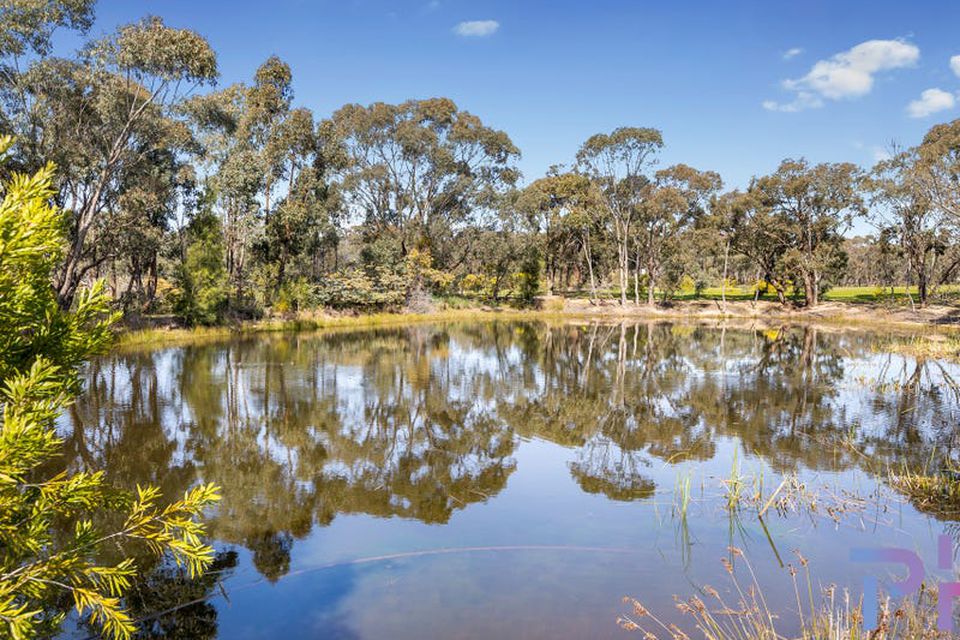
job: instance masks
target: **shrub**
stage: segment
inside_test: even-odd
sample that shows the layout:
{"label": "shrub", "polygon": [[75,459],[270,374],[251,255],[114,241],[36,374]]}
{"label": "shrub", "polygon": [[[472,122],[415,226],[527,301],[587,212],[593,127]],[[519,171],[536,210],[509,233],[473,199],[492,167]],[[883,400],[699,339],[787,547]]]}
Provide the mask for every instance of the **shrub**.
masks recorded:
{"label": "shrub", "polygon": [[309,308],[316,303],[316,294],[315,287],[303,277],[283,282],[278,291],[273,307],[274,312],[284,314]]}
{"label": "shrub", "polygon": [[212,212],[201,212],[192,221],[187,230],[188,243],[183,261],[175,272],[176,289],[171,295],[174,313],[188,325],[212,325],[220,322],[226,309],[228,300],[228,278],[224,257],[223,235],[219,219]]}
{"label": "shrub", "polygon": [[[78,613],[112,638],[128,638],[135,629],[121,602],[137,575],[136,562],[128,557],[113,565],[97,563],[98,552],[107,542],[142,541],[156,554],[170,554],[194,575],[206,569],[214,554],[201,540],[204,530],[198,519],[203,510],[219,498],[213,485],[195,487],[177,502],[161,507],[159,490],[144,486],[134,496],[118,495],[106,487],[102,472],[45,475],[43,469],[61,452],[62,442],[55,432],[54,421],[79,390],[77,369],[86,358],[107,348],[117,315],[109,312],[109,302],[102,282],[79,292],[70,311],[60,308],[50,279],[60,260],[65,242],[61,213],[51,205],[53,168],[48,166],[31,176],[15,174],[2,189],[0,208],[0,454],[0,636],[18,638],[54,635],[64,614],[54,605],[68,596]],[[110,532],[100,532],[93,523],[105,511],[120,511],[122,525]],[[0,154],[13,144],[10,138],[0,139]]]}

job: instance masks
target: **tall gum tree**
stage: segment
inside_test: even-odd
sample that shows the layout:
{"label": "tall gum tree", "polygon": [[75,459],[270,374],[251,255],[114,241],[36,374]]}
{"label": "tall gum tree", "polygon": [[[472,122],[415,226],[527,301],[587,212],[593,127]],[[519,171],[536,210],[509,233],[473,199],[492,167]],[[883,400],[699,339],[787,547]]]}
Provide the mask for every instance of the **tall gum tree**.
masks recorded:
{"label": "tall gum tree", "polygon": [[952,218],[956,224],[960,224],[960,119],[934,126],[930,129],[917,149],[917,173],[918,187],[924,191],[927,199],[944,214]]}
{"label": "tall gum tree", "polygon": [[4,38],[8,61],[32,38],[36,55],[22,71],[5,66],[5,88],[18,96],[7,116],[19,138],[22,151],[20,163],[30,168],[52,159],[59,167],[56,201],[66,209],[71,239],[54,280],[61,305],[69,307],[82,280],[105,259],[94,250],[105,221],[121,209],[120,197],[132,174],[144,173],[144,165],[156,160],[157,152],[186,145],[184,129],[170,116],[182,97],[202,84],[212,82],[217,74],[216,56],[206,41],[192,30],[169,28],[155,16],[118,29],[115,33],[85,46],[76,60],[48,57],[47,33],[56,25],[87,25],[83,3],[50,3],[63,11],[54,11],[46,27],[34,25],[40,33],[20,40]]}
{"label": "tall gum tree", "polygon": [[765,232],[780,238],[787,247],[783,260],[787,269],[795,274],[803,286],[806,306],[817,307],[825,276],[843,266],[845,258],[842,248],[843,233],[849,229],[855,217],[863,213],[863,200],[859,188],[863,174],[857,166],[849,163],[827,163],[810,166],[805,159],[796,160],[789,159],[783,161],[774,174],[757,179],[751,187],[761,205],[770,211],[772,224]]}
{"label": "tall gum tree", "polygon": [[520,153],[506,133],[486,126],[477,116],[462,110],[449,98],[408,101],[398,105],[378,103],[367,106],[352,104],[344,106],[333,115],[333,125],[348,161],[344,176],[344,187],[350,195],[350,205],[369,231],[393,241],[396,257],[403,258],[413,249],[430,251],[439,266],[448,267],[461,261],[469,247],[463,247],[461,234],[477,215],[496,206],[500,194],[516,182],[520,174],[513,165]]}
{"label": "tall gum tree", "polygon": [[547,292],[552,295],[559,271],[575,266],[580,272],[585,268],[589,279],[591,302],[596,300],[596,280],[594,272],[593,239],[600,222],[598,216],[601,208],[596,189],[587,176],[571,172],[562,172],[556,170],[528,185],[519,197],[518,207],[526,218],[528,227],[538,239],[546,266]]}
{"label": "tall gum tree", "polygon": [[640,289],[639,274],[642,268],[647,274],[647,305],[653,305],[655,300],[655,290],[661,278],[664,262],[669,254],[678,251],[676,245],[685,231],[708,210],[711,200],[722,187],[720,175],[710,171],[702,172],[681,163],[656,172],[653,183],[648,186],[646,195],[638,208],[634,232],[634,278],[635,302],[639,304]]}
{"label": "tall gum tree", "polygon": [[608,134],[596,134],[583,143],[577,154],[577,164],[580,170],[595,181],[601,194],[601,200],[611,226],[613,239],[616,245],[621,305],[626,305],[630,257],[631,230],[638,207],[647,193],[650,180],[649,172],[656,160],[656,153],[664,146],[660,131],[650,128],[621,127]]}
{"label": "tall gum tree", "polygon": [[888,159],[877,163],[865,184],[871,202],[870,219],[879,231],[879,243],[888,242],[897,247],[903,263],[906,278],[916,283],[920,305],[925,306],[932,291],[955,276],[960,265],[960,251],[955,240],[958,220],[939,204],[935,194],[929,189],[931,176],[929,161],[924,159],[917,147],[896,152]]}

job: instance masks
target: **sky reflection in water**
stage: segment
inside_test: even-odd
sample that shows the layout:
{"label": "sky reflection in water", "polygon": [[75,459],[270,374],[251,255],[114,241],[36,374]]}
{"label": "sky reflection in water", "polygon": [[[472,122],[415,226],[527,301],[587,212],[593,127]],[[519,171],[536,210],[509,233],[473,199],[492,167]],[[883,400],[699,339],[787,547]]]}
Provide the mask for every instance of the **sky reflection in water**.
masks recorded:
{"label": "sky reflection in water", "polygon": [[[846,561],[852,546],[896,545],[916,549],[933,567],[936,536],[950,526],[920,513],[881,485],[873,473],[878,469],[927,463],[933,453],[955,457],[958,367],[876,351],[877,335],[800,328],[773,331],[666,324],[591,325],[488,322],[313,335],[278,335],[112,355],[89,366],[86,394],[62,421],[70,468],[104,468],[116,484],[155,483],[172,495],[201,480],[221,484],[225,496],[209,527],[224,555],[226,600],[212,581],[190,592],[190,600],[209,593],[211,600],[153,623],[157,636],[230,638],[623,637],[615,622],[624,595],[636,596],[668,618],[675,617],[672,594],[691,595],[699,584],[728,585],[720,561],[731,544],[747,549],[772,607],[783,610],[787,629],[794,596],[788,574],[780,566],[799,548],[810,560],[818,581],[857,588],[866,568]],[[819,514],[767,515],[765,532],[753,508],[732,519],[723,504],[735,461],[746,486],[772,493],[784,474],[797,472],[808,487],[830,496],[857,495],[868,504],[835,520],[824,515],[829,496],[819,503]],[[137,612],[145,616],[181,599],[187,589],[157,573],[157,591],[145,595]],[[678,514],[678,485],[689,482],[691,498],[685,519]],[[439,552],[354,562],[421,550]]]}

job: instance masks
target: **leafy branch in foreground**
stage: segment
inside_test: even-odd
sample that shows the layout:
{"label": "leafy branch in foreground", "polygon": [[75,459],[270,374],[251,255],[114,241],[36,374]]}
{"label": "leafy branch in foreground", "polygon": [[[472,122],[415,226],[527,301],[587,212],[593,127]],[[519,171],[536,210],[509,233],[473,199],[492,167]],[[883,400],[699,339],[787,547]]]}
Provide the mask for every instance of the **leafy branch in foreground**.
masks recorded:
{"label": "leafy branch in foreground", "polygon": [[[15,174],[0,190],[0,446],[0,637],[27,638],[54,633],[67,613],[58,604],[65,595],[77,611],[111,638],[128,638],[136,630],[122,600],[139,573],[135,561],[129,557],[111,565],[98,563],[99,552],[105,545],[139,541],[155,555],[169,555],[195,577],[213,560],[213,550],[203,542],[204,528],[200,520],[203,511],[219,499],[218,489],[212,485],[198,485],[172,504],[162,505],[157,488],[140,488],[135,496],[119,495],[105,484],[103,472],[57,473],[48,478],[42,469],[61,452],[62,443],[53,426],[57,417],[79,391],[77,369],[87,357],[102,351],[111,343],[111,326],[119,318],[109,310],[109,300],[102,282],[80,292],[70,310],[62,310],[50,282],[65,245],[62,213],[51,205],[53,169],[50,165],[31,175]],[[106,511],[125,513],[121,526],[110,532],[100,531],[93,523]],[[10,149],[13,139],[0,137],[0,157]]]}

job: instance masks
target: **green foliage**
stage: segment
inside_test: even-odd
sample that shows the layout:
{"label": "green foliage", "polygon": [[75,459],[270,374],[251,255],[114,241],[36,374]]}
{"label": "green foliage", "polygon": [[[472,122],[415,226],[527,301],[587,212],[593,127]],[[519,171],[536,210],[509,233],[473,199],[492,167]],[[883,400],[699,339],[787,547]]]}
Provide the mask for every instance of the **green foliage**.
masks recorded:
{"label": "green foliage", "polygon": [[[192,182],[187,161],[195,145],[180,120],[179,105],[183,96],[197,86],[213,81],[217,74],[216,56],[203,38],[191,30],[171,28],[155,17],[121,27],[113,33],[84,45],[76,57],[51,57],[50,36],[58,26],[86,30],[92,22],[92,2],[84,0],[8,0],[0,11],[0,103],[3,107],[0,125],[19,139],[12,167],[31,174],[50,161],[59,167],[55,184],[58,202],[66,203],[71,231],[61,267],[54,273],[61,305],[68,307],[88,274],[108,260],[129,260],[134,297],[153,298],[157,276],[158,235],[163,234],[181,199],[186,198]],[[147,292],[140,292],[143,271],[149,271]]]}
{"label": "green foliage", "polygon": [[352,308],[371,309],[383,309],[400,308],[413,297],[448,291],[453,282],[453,275],[433,267],[431,253],[414,249],[398,267],[392,269],[382,265],[377,265],[367,269],[350,269],[331,274],[317,287],[316,299],[319,304],[336,309]]}
{"label": "green foliage", "polygon": [[82,31],[89,29],[93,21],[95,0],[58,0],[48,1],[26,0],[7,0],[0,7],[0,54],[21,56],[32,52],[42,54],[48,53],[51,47],[51,37],[54,30],[59,27],[67,27]]}
{"label": "green foliage", "polygon": [[[79,287],[95,274],[111,273],[112,296],[126,310],[148,313],[172,307],[188,324],[211,324],[271,312],[288,314],[316,304],[367,309],[426,307],[458,281],[464,292],[492,299],[588,290],[593,304],[614,284],[622,304],[697,294],[725,279],[746,283],[762,278],[782,303],[794,299],[812,307],[831,286],[916,284],[921,306],[960,277],[960,121],[933,126],[920,144],[878,163],[867,182],[851,164],[812,164],[803,159],[786,159],[772,174],[755,178],[747,191],[723,193],[720,175],[678,164],[657,170],[664,137],[655,127],[621,127],[586,138],[569,167],[556,165],[521,189],[516,162],[521,153],[509,136],[444,97],[344,106],[324,120],[295,102],[293,68],[275,55],[265,59],[246,81],[208,92],[196,90],[216,81],[217,57],[203,36],[150,16],[83,43],[76,56],[53,56],[51,35],[60,28],[87,34],[94,20],[93,0],[6,0],[0,3],[0,131],[12,131],[20,142],[6,169],[32,173],[52,161],[58,166],[55,200],[67,211],[68,244],[53,275],[61,307],[70,307]],[[844,236],[863,209],[862,195],[870,195],[877,234],[855,241]],[[202,210],[219,219],[219,228],[197,234],[185,245],[182,221]],[[427,270],[418,266],[418,253],[431,256]],[[539,255],[536,270],[529,252]]]}
{"label": "green foliage", "polygon": [[463,293],[476,296],[489,295],[493,285],[492,279],[482,274],[468,273],[460,280],[460,289]]}
{"label": "green foliage", "polygon": [[354,203],[365,215],[364,225],[370,232],[395,238],[403,258],[413,248],[429,250],[440,266],[447,266],[463,255],[464,244],[456,241],[465,226],[476,224],[480,215],[494,207],[500,194],[517,181],[519,174],[513,164],[520,153],[506,133],[487,126],[476,116],[460,109],[449,98],[432,98],[395,104],[346,105],[334,113],[331,124],[337,144],[347,158],[344,185]]}
{"label": "green foliage", "polygon": [[318,287],[317,298],[321,305],[336,309],[352,308],[371,309],[395,308],[402,305],[406,297],[406,278],[382,267],[377,267],[372,274],[360,269],[351,269],[329,274]]}
{"label": "green foliage", "polygon": [[316,296],[315,287],[303,277],[291,280],[285,281],[280,287],[277,293],[273,309],[275,312],[283,314],[309,308],[314,304]]}
{"label": "green foliage", "polygon": [[189,325],[212,325],[221,321],[226,310],[228,295],[227,271],[225,266],[222,228],[217,217],[208,212],[201,212],[193,220],[187,230],[187,246],[182,264],[176,269],[176,291],[172,294],[174,312]]}
{"label": "green foliage", "polygon": [[783,161],[775,173],[759,179],[751,187],[758,205],[766,210],[763,233],[773,237],[775,242],[779,243],[780,268],[797,280],[802,287],[806,306],[815,306],[832,277],[841,272],[846,262],[846,255],[842,248],[843,233],[850,227],[854,218],[862,213],[863,203],[859,190],[861,172],[856,166],[848,163],[822,164],[811,166],[804,160],[788,160]]}
{"label": "green foliage", "polygon": [[519,298],[523,303],[528,304],[532,302],[540,290],[541,259],[539,253],[535,249],[531,248],[527,250],[521,265],[522,270],[517,275],[517,290]]}
{"label": "green foliage", "polygon": [[[157,555],[169,553],[192,574],[200,573],[211,560],[213,550],[201,541],[204,530],[197,517],[218,498],[217,489],[211,485],[198,486],[170,505],[162,505],[157,488],[142,488],[131,498],[109,491],[100,472],[58,473],[42,479],[41,466],[59,454],[62,444],[54,429],[54,421],[78,390],[77,369],[86,357],[106,349],[117,314],[110,313],[103,284],[79,291],[70,310],[62,310],[49,281],[64,249],[62,214],[51,205],[53,167],[49,165],[32,175],[15,174],[4,187],[0,213],[0,427],[0,636],[23,638],[53,633],[66,613],[51,605],[55,599],[69,595],[77,612],[112,638],[128,638],[134,631],[132,620],[123,609],[122,598],[137,575],[137,566],[131,557],[111,565],[98,563],[98,550],[105,544],[138,541]],[[121,510],[127,514],[118,529],[101,533],[93,522],[103,510]],[[10,148],[11,138],[0,139],[0,153]]]}

